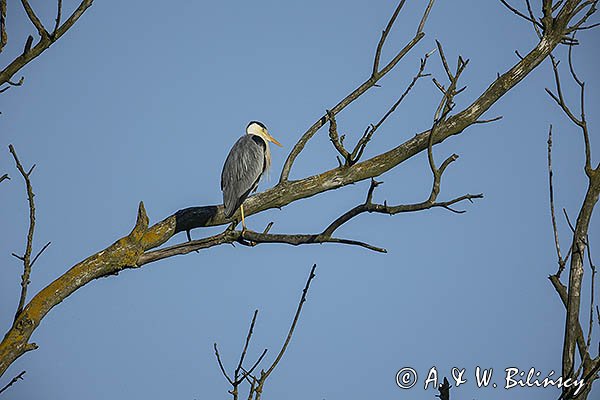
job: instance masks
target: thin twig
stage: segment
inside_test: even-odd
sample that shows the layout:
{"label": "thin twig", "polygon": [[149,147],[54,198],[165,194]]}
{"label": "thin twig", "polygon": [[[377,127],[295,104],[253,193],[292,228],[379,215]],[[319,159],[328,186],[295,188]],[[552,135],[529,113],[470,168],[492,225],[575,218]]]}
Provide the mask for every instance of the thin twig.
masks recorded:
{"label": "thin twig", "polygon": [[27,371],[23,371],[16,376],[6,385],[2,388],[0,390],[0,394],[1,394],[9,388],[19,380],[23,380],[23,376],[26,372]]}
{"label": "thin twig", "polygon": [[3,174],[5,175],[0,176],[0,182],[4,181],[5,180],[10,180],[10,178],[8,174]]}
{"label": "thin twig", "polygon": [[[429,0],[428,4],[425,10],[415,36],[397,53],[395,57],[379,70],[375,76],[371,75],[369,78],[332,108],[329,109],[335,116],[355,100],[372,87],[376,86],[378,81],[397,65],[398,63],[425,35],[423,31],[425,23],[433,6],[435,0]],[[328,120],[328,116],[324,115],[315,122],[301,137],[291,150],[283,166],[279,181],[281,183],[288,181],[288,178],[295,160],[304,148],[307,142],[315,135],[318,130],[326,124]]]}
{"label": "thin twig", "polygon": [[591,343],[594,322],[594,315],[595,291],[595,282],[597,271],[595,266],[592,260],[590,247],[589,236],[586,237],[586,242],[588,261],[590,268],[591,272],[590,297],[590,311],[588,332],[587,341],[587,346],[589,350]]}
{"label": "thin twig", "polygon": [[258,358],[256,362],[252,365],[250,369],[246,371],[242,366],[242,370],[244,371],[244,373],[242,377],[241,380],[248,379],[248,377],[252,376],[252,372],[254,371],[264,358],[268,351],[268,349],[264,349],[260,356]]}
{"label": "thin twig", "polygon": [[398,15],[405,3],[405,0],[401,0],[391,17],[386,27],[382,32],[382,35],[378,43],[376,50],[373,66],[372,72],[372,76],[376,76],[379,71],[379,65],[382,49],[388,35]]}
{"label": "thin twig", "polygon": [[574,10],[573,15],[576,15],[586,7],[590,6],[583,17],[577,22],[571,26],[566,29],[566,33],[576,32],[580,30],[590,29],[600,24],[594,24],[590,26],[582,26],[597,10],[598,0],[593,1],[586,1],[582,3]]}
{"label": "thin twig", "polygon": [[49,247],[51,243],[50,241],[45,244],[33,259],[31,262],[31,266],[32,268],[34,264],[37,260],[48,247]]}
{"label": "thin twig", "polygon": [[19,81],[17,82],[13,82],[9,80],[5,82],[8,86],[4,87],[5,88],[0,89],[0,93],[2,93],[6,91],[10,88],[14,86],[20,86],[22,85],[24,81],[24,77],[21,77]]}
{"label": "thin twig", "polygon": [[519,52],[518,50],[515,50],[515,53],[520,60],[522,61],[524,58]]}
{"label": "thin twig", "polygon": [[[267,353],[267,348],[263,351],[257,360],[249,370],[246,370],[243,366],[243,364],[252,335],[258,312],[258,310],[255,310],[252,320],[240,358],[238,365],[235,370],[233,379],[229,377],[226,372],[220,356],[216,341],[214,344],[215,355],[221,371],[225,377],[232,386],[232,390],[228,391],[233,395],[234,400],[238,400],[239,390],[239,385],[245,380],[249,380],[253,371],[259,364]],[[240,377],[240,372],[242,373]]]}
{"label": "thin twig", "polygon": [[29,208],[29,227],[27,237],[25,254],[22,256],[23,266],[23,273],[21,277],[21,293],[17,309],[14,320],[16,320],[24,308],[31,271],[31,257],[35,225],[35,212],[34,195],[30,179],[30,175],[24,169],[12,144],[9,146],[9,150],[13,157],[17,168],[24,180],[26,185],[26,190],[28,198]]}
{"label": "thin twig", "polygon": [[553,6],[552,4],[553,0],[545,0],[548,1],[550,4],[551,8],[550,13],[551,14],[554,12],[562,5],[563,1],[564,0],[561,0],[557,1]]}
{"label": "thin twig", "polygon": [[543,29],[543,26],[539,22],[524,14],[517,9],[512,6],[505,0],[500,0],[502,4],[512,12],[518,16],[526,20]]}
{"label": "thin twig", "polygon": [[[31,50],[31,49],[33,42],[33,37],[32,35],[28,35],[28,38],[27,38],[25,43],[23,52],[23,56],[27,55]],[[6,72],[6,69],[5,70]]]}
{"label": "thin twig", "polygon": [[429,2],[425,11],[422,17],[418,27],[417,30],[417,34],[422,33],[426,22],[433,7],[435,1],[429,1]]}
{"label": "thin twig", "polygon": [[466,86],[460,89],[457,89],[458,82],[461,75],[464,71],[468,64],[469,60],[465,60],[460,56],[458,57],[456,70],[455,74],[451,71],[442,47],[441,43],[436,40],[437,49],[443,66],[450,83],[447,89],[433,78],[435,84],[443,94],[434,115],[434,126],[445,120],[454,107],[454,97],[466,89]]}
{"label": "thin twig", "polygon": [[600,23],[593,23],[595,24],[585,26],[581,26],[576,29],[578,31],[592,29],[597,27],[600,26]]}
{"label": "thin twig", "polygon": [[215,342],[213,346],[214,347],[215,355],[216,358],[221,371],[223,375],[231,385],[233,385],[233,381],[228,375],[223,365],[218,349],[217,343]]}
{"label": "thin twig", "polygon": [[335,114],[329,110],[325,110],[328,117],[330,125],[329,126],[329,136],[331,141],[335,148],[344,159],[347,166],[351,161],[350,154],[344,147],[340,138],[338,134],[337,127],[337,122],[335,118]]}
{"label": "thin twig", "polygon": [[37,16],[27,0],[21,0],[22,5],[25,10],[28,17],[37,30],[40,37],[45,38],[49,37],[49,34]]}
{"label": "thin twig", "polygon": [[[582,132],[585,149],[585,169],[586,173],[590,178],[592,167],[591,145],[590,141],[589,134],[585,112],[585,83],[576,74],[572,59],[572,54],[573,46],[569,46],[568,59],[569,69],[572,77],[579,87],[580,91],[580,125],[578,124]],[[555,74],[555,78],[559,80],[558,74]],[[574,32],[573,37],[576,36]]]}
{"label": "thin twig", "polygon": [[239,373],[242,369],[243,363],[252,335],[258,313],[258,309],[254,311],[254,312],[250,326],[244,345],[237,368],[234,372],[234,382],[239,384],[241,381],[238,382]]}
{"label": "thin twig", "polygon": [[424,73],[428,58],[433,54],[435,50],[426,54],[420,61],[420,66],[418,71],[400,97],[388,110],[376,124],[372,124],[367,128],[362,136],[357,143],[351,154],[350,154],[346,164],[350,166],[359,161],[368,143],[375,132],[397,108],[407,96],[413,88],[418,80],[429,75]]}
{"label": "thin twig", "polygon": [[316,263],[311,269],[311,270],[301,297],[294,316],[293,321],[288,332],[286,339],[280,351],[275,359],[269,368],[265,371],[261,371],[261,375],[259,381],[259,385],[261,392],[265,382],[268,377],[273,371],[275,369],[282,358],[291,340],[301,312],[304,304],[306,300],[307,294],[310,287],[311,282],[315,276]]}
{"label": "thin twig", "polygon": [[[526,0],[526,3],[530,19],[533,21],[537,20],[533,12],[532,6],[531,5],[530,0]],[[543,35],[542,33],[539,25],[535,23],[532,23],[534,29],[540,41]]]}
{"label": "thin twig", "polygon": [[55,24],[52,35],[54,37],[60,25],[61,20],[62,6],[62,0],[58,0],[57,3],[57,15],[55,20]]}
{"label": "thin twig", "polygon": [[547,88],[545,90],[550,96],[562,109],[572,122],[581,127],[583,122],[578,119],[572,112],[568,106],[565,102],[562,90],[558,67],[559,63],[554,56],[550,53],[550,59],[552,64],[555,80],[557,94],[555,94]]}
{"label": "thin twig", "polygon": [[489,119],[478,120],[473,123],[475,124],[484,124],[494,122],[502,119],[504,117],[502,116],[499,116]]}
{"label": "thin twig", "polygon": [[572,223],[571,222],[567,212],[565,208],[563,208],[563,213],[567,222],[568,225],[572,232],[573,233],[575,233],[575,229]]}
{"label": "thin twig", "polygon": [[558,261],[558,270],[556,274],[559,279],[561,274],[565,267],[566,261],[562,257],[560,248],[560,244],[555,214],[553,180],[552,157],[552,125],[550,125],[549,130],[547,144],[548,173],[549,181],[549,193],[550,205],[551,217],[553,229],[555,245]]}

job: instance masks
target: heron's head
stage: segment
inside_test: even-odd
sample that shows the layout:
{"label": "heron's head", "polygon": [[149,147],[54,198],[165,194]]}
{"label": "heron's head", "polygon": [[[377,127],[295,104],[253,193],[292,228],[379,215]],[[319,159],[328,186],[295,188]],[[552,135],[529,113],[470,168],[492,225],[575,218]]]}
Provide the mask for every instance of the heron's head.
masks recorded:
{"label": "heron's head", "polygon": [[258,121],[251,121],[248,125],[246,129],[246,133],[256,135],[261,137],[267,142],[271,142],[281,147],[282,147],[281,143],[280,143],[274,138],[270,135],[265,125]]}

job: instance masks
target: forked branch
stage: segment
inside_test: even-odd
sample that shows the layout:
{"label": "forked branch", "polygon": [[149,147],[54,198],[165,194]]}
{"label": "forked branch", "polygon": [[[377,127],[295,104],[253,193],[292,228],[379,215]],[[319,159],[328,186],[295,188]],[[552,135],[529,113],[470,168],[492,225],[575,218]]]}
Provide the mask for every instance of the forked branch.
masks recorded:
{"label": "forked branch", "polygon": [[244,368],[243,364],[249,344],[253,335],[254,327],[259,310],[255,310],[238,364],[234,372],[233,378],[228,375],[224,366],[216,343],[214,345],[215,355],[221,372],[233,388],[228,392],[232,395],[234,400],[239,399],[239,386],[245,381],[250,384],[248,396],[248,399],[260,400],[267,379],[275,369],[281,360],[287,349],[291,340],[296,327],[312,281],[315,276],[316,263],[311,270],[304,288],[291,325],[285,340],[280,350],[271,365],[265,370],[261,370],[259,376],[253,375],[253,372],[263,359],[267,352],[267,348],[263,351],[256,362],[249,368]]}
{"label": "forked branch", "polygon": [[[566,399],[586,398],[592,383],[597,377],[596,372],[600,366],[600,356],[594,357],[589,353],[594,322],[595,281],[596,270],[591,258],[588,234],[592,214],[600,193],[600,164],[593,168],[588,126],[585,113],[585,85],[575,72],[572,61],[572,47],[568,54],[571,77],[580,90],[579,101],[579,111],[576,116],[564,97],[557,59],[550,54],[555,83],[555,92],[545,89],[571,122],[581,130],[584,144],[585,157],[584,168],[589,183],[575,225],[571,223],[565,210],[565,216],[572,233],[570,251],[564,259],[561,254],[554,207],[554,190],[551,152],[552,148],[552,127],[550,127],[548,142],[548,166],[551,216],[559,268],[556,274],[549,277],[566,308],[565,329],[562,363],[562,376],[573,378],[581,377],[585,383],[585,391],[577,394],[572,390],[564,389],[561,398]],[[580,320],[581,308],[581,294],[586,256],[592,275],[587,338],[586,342]],[[570,257],[568,285],[561,284],[560,277]],[[575,352],[578,348],[581,364],[575,369]]]}
{"label": "forked branch", "polygon": [[9,150],[13,157],[17,168],[23,178],[25,183],[29,209],[29,227],[27,237],[25,251],[23,255],[12,254],[17,258],[23,262],[23,273],[21,276],[21,291],[17,309],[14,319],[15,322],[23,310],[25,303],[27,294],[27,290],[30,280],[31,268],[37,259],[49,245],[44,246],[37,255],[31,260],[35,227],[35,210],[34,195],[31,183],[30,177],[35,167],[35,163],[27,172],[23,167],[13,146],[9,144]]}
{"label": "forked branch", "polygon": [[[65,21],[61,25],[62,1],[58,0],[57,15],[52,33],[49,33],[30,4],[28,0],[21,0],[21,4],[24,9],[27,16],[38,32],[39,38],[38,43],[33,46],[33,36],[28,36],[23,53],[19,55],[3,69],[0,72],[0,85],[6,84],[17,72],[47,49],[56,41],[66,33],[92,4],[93,0],[83,0]],[[7,41],[5,24],[6,0],[0,0],[0,52]]]}
{"label": "forked branch", "polygon": [[[378,44],[372,71],[371,76],[357,88],[338,103],[333,108],[329,109],[331,114],[335,116],[369,89],[376,85],[378,81],[397,65],[398,63],[425,35],[423,31],[426,22],[435,0],[429,0],[418,27],[415,35],[383,68],[379,69],[381,52],[385,44],[386,39],[405,1],[402,0],[395,10],[386,27]],[[287,181],[293,164],[297,157],[304,148],[306,144],[314,135],[322,127],[328,122],[329,117],[326,113],[314,123],[301,137],[291,151],[283,166],[279,182],[282,183]]]}
{"label": "forked branch", "polygon": [[329,136],[331,141],[336,149],[345,161],[344,165],[349,167],[355,164],[360,160],[367,145],[370,141],[373,135],[383,124],[388,118],[398,107],[411,91],[419,79],[430,76],[430,74],[425,74],[424,71],[426,67],[427,61],[434,51],[426,54],[420,61],[420,66],[418,71],[402,94],[394,104],[388,109],[377,123],[371,124],[366,128],[363,134],[352,151],[348,153],[343,144],[345,135],[338,136],[337,127],[337,123],[335,119],[335,115],[329,110],[326,111],[330,123],[329,130]]}

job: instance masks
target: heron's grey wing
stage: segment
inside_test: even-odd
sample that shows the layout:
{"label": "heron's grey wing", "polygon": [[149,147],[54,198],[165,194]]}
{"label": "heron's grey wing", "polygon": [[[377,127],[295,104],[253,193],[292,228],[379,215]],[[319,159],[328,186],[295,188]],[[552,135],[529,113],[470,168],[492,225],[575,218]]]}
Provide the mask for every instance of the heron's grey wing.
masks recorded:
{"label": "heron's grey wing", "polygon": [[262,139],[253,135],[244,135],[236,142],[230,151],[224,165],[221,177],[221,188],[223,192],[223,200],[225,208],[225,216],[231,217],[249,194],[256,186],[264,168],[264,158],[265,144]]}

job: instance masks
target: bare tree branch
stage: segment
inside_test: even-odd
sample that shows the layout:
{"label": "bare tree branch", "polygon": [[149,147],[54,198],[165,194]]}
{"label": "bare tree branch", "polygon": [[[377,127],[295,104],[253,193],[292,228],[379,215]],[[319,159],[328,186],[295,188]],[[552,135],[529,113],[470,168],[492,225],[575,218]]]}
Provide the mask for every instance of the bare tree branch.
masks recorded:
{"label": "bare tree branch", "polygon": [[35,228],[35,210],[34,195],[30,179],[30,174],[25,171],[21,163],[13,146],[9,144],[9,149],[14,159],[17,168],[25,181],[29,207],[29,227],[27,236],[26,247],[24,254],[21,258],[23,262],[23,273],[21,277],[21,293],[17,309],[14,320],[15,322],[23,310],[25,303],[31,270],[31,255],[33,243],[33,239]]}
{"label": "bare tree branch", "polygon": [[9,388],[19,380],[23,380],[23,377],[26,372],[27,371],[23,371],[16,376],[6,385],[0,389],[0,394],[1,394]]}
{"label": "bare tree branch", "polygon": [[258,314],[258,310],[255,310],[255,311],[252,318],[250,326],[244,345],[243,350],[241,354],[239,362],[235,372],[235,379],[237,380],[239,373],[240,372],[243,365],[244,358],[245,358],[249,343],[251,339],[256,320]]}
{"label": "bare tree branch", "polygon": [[228,375],[224,368],[218,349],[216,341],[213,346],[214,347],[215,355],[216,358],[219,366],[222,373],[229,383],[233,385],[233,381]]}
{"label": "bare tree branch", "polygon": [[[579,78],[575,72],[572,61],[572,48],[569,47],[569,68],[574,82],[580,87],[580,108],[579,117],[575,116],[564,97],[558,68],[559,62],[550,54],[556,89],[556,95],[546,88],[546,90],[572,123],[581,129],[585,148],[585,170],[588,180],[588,187],[574,227],[564,209],[563,210],[572,233],[570,252],[570,263],[568,283],[566,287],[560,282],[560,275],[565,267],[566,261],[561,255],[554,211],[551,150],[552,142],[552,131],[550,127],[548,143],[548,162],[550,193],[551,214],[559,267],[557,273],[550,278],[566,307],[566,316],[562,363],[562,377],[567,378],[575,378],[580,375],[589,377],[592,381],[586,383],[585,393],[576,396],[572,390],[564,388],[561,398],[567,399],[586,398],[591,388],[591,382],[598,377],[595,372],[591,375],[589,371],[595,371],[599,362],[591,357],[589,350],[592,332],[594,312],[594,284],[592,280],[587,342],[584,337],[580,321],[581,295],[586,249],[588,253],[588,259],[592,273],[592,279],[595,279],[596,272],[589,253],[589,247],[588,232],[592,214],[600,193],[600,165],[593,169],[591,163],[591,151],[588,128],[585,113],[585,84]],[[594,9],[596,1],[588,1],[580,4],[575,9],[573,16],[590,4]],[[576,346],[579,351],[579,355],[582,361],[579,367],[575,370],[575,354]]]}
{"label": "bare tree branch", "polygon": [[582,18],[573,25],[567,28],[566,33],[571,33],[580,30],[590,29],[600,25],[600,23],[597,23],[590,26],[582,26],[597,10],[598,0],[591,1],[586,1],[579,5],[579,6],[575,11],[575,15],[583,11],[586,7],[588,8],[586,12]]}
{"label": "bare tree branch", "polygon": [[140,256],[135,266],[130,266],[125,268],[137,268],[150,263],[177,255],[183,255],[192,252],[224,244],[239,243],[243,245],[253,247],[259,244],[276,243],[294,245],[332,243],[352,245],[363,247],[370,250],[383,253],[387,252],[385,249],[362,242],[348,239],[336,238],[332,237],[324,232],[320,234],[279,234],[261,233],[246,229],[243,231],[228,229],[219,234],[205,238],[190,241],[157,250],[146,252]]}
{"label": "bare tree branch", "polygon": [[6,17],[7,7],[6,0],[0,0],[0,54],[7,43],[8,37],[7,38],[6,27]]}
{"label": "bare tree branch", "polygon": [[477,120],[472,124],[484,124],[488,123],[495,122],[503,118],[503,116],[496,116],[498,117],[491,118],[489,119]]}
{"label": "bare tree branch", "polygon": [[32,35],[28,35],[28,37],[24,46],[23,55],[27,54],[30,52],[33,42],[33,37]]}
{"label": "bare tree branch", "polygon": [[430,76],[430,74],[424,74],[424,72],[428,59],[434,51],[426,54],[421,60],[419,70],[399,98],[387,111],[377,123],[368,126],[350,154],[343,146],[344,136],[338,137],[337,127],[337,123],[335,119],[335,115],[329,110],[325,111],[330,121],[329,132],[329,136],[331,141],[336,149],[345,161],[344,165],[351,166],[357,163],[360,159],[368,143],[371,139],[373,135],[377,130],[396,109],[412,90],[418,80],[424,77]]}
{"label": "bare tree branch", "polygon": [[[537,19],[534,13],[531,5],[530,0],[526,0],[527,9],[529,15],[532,20],[536,21]],[[540,30],[540,25],[535,23],[532,23],[532,25],[536,34],[539,40],[540,39],[541,39],[543,35],[541,28]]]}
{"label": "bare tree branch", "polygon": [[[561,282],[559,277],[555,275],[551,275],[548,277],[566,309],[568,301],[567,287]],[[580,325],[576,329],[576,341],[579,354],[581,359],[588,362],[591,360],[588,353],[583,331]]]}
{"label": "bare tree branch", "polygon": [[22,85],[24,81],[24,77],[21,77],[19,81],[17,82],[13,82],[9,80],[6,82],[4,82],[8,85],[6,86],[5,87],[0,89],[0,93],[2,93],[6,91],[10,88],[14,86],[20,86]]}
{"label": "bare tree branch", "polygon": [[335,118],[335,114],[333,114],[330,110],[326,110],[326,113],[329,119],[329,134],[330,140],[338,152],[344,159],[347,166],[351,161],[350,153],[344,148],[343,144],[344,136],[340,138],[337,130],[337,122]]}
{"label": "bare tree branch", "polygon": [[595,282],[597,271],[595,266],[592,260],[591,252],[589,240],[589,235],[586,239],[587,254],[588,258],[588,262],[591,272],[590,295],[589,320],[587,342],[587,348],[590,349],[594,322],[594,315],[595,289]]}
{"label": "bare tree branch", "polygon": [[58,0],[57,3],[57,15],[55,19],[55,24],[52,35],[54,37],[60,25],[61,20],[62,8],[62,0]]}
{"label": "bare tree branch", "polygon": [[360,160],[366,146],[375,132],[397,108],[408,95],[411,91],[419,79],[429,76],[431,74],[424,74],[425,67],[428,59],[433,53],[433,51],[426,54],[421,60],[419,70],[405,90],[399,98],[382,117],[378,122],[369,126],[361,137],[347,160],[347,165],[351,166]]}
{"label": "bare tree branch", "polygon": [[[496,78],[469,106],[436,124],[434,135],[428,130],[414,136],[390,150],[349,167],[340,167],[298,180],[287,180],[292,164],[307,142],[328,121],[327,116],[322,117],[301,137],[290,153],[283,168],[280,181],[275,187],[250,197],[244,202],[244,211],[247,216],[273,208],[280,208],[297,200],[307,198],[357,182],[376,177],[392,169],[401,163],[451,137],[459,134],[472,125],[504,95],[520,82],[544,60],[563,41],[567,27],[575,17],[574,11],[584,0],[565,0],[560,7],[555,9],[551,24],[544,24],[543,37],[536,45],[507,71]],[[146,256],[179,232],[185,232],[198,227],[229,224],[232,220],[224,217],[222,205],[194,207],[181,210],[150,227],[144,204],[140,203],[136,224],[132,231],[107,248],[78,263],[35,295],[24,308],[14,325],[5,335],[0,344],[0,376],[18,358],[36,346],[28,342],[32,334],[50,310],[78,289],[95,279],[119,273],[122,269],[139,267]],[[371,77],[331,110],[335,115],[371,87],[420,41],[424,33],[418,28],[417,33],[375,77]],[[0,83],[6,82],[23,66],[50,45],[49,39],[42,38],[39,43],[0,72]],[[408,210],[419,210],[436,206],[450,209],[456,202],[473,199],[475,195],[465,195],[447,202],[434,203],[426,202],[402,206]],[[56,32],[56,38],[60,37],[81,15],[91,5],[91,1],[84,1]],[[244,237],[232,230],[221,234],[236,240],[240,238],[250,244],[264,238],[260,233],[244,232]],[[595,199],[596,188],[598,179],[594,178],[593,188],[589,190],[584,201],[586,211]],[[587,228],[591,214],[587,211],[578,217],[576,228]],[[421,21],[425,20],[434,1],[430,1]],[[291,240],[290,236],[265,238]],[[442,165],[441,170],[451,162],[450,156]],[[571,266],[576,255],[574,250],[571,256]]]}
{"label": "bare tree branch", "polygon": [[47,242],[34,257],[32,261],[31,262],[30,266],[33,267],[33,266],[38,259],[49,246],[50,246],[51,242]]}
{"label": "bare tree branch", "polygon": [[251,374],[255,368],[260,364],[267,352],[267,348],[262,352],[258,359],[250,369],[244,369],[243,364],[252,335],[258,312],[258,310],[255,310],[239,361],[234,373],[234,379],[230,378],[223,365],[216,342],[214,345],[215,355],[222,373],[233,388],[228,392],[232,395],[234,400],[237,400],[239,396],[239,385],[246,380],[250,385],[248,399],[252,399],[259,400],[264,389],[265,381],[276,367],[282,358],[290,342],[296,326],[312,280],[315,276],[314,272],[316,268],[316,263],[312,267],[300,300],[291,326],[289,330],[285,341],[281,349],[273,362],[266,372],[262,369],[259,379]]}
{"label": "bare tree branch", "polygon": [[259,400],[263,391],[266,380],[278,365],[286,351],[291,340],[302,310],[303,306],[306,301],[307,294],[312,280],[314,279],[315,275],[316,264],[314,264],[311,270],[305,286],[302,292],[302,295],[298,304],[296,312],[284,343],[275,359],[269,368],[265,371],[261,371],[257,386],[255,390],[256,394],[255,399]]}
{"label": "bare tree branch", "polygon": [[541,29],[543,29],[543,28],[542,24],[537,21],[530,16],[528,16],[521,12],[517,9],[509,4],[506,0],[500,0],[501,3],[512,12],[518,16],[530,22]]}
{"label": "bare tree branch", "polygon": [[222,233],[206,238],[190,241],[154,251],[147,252],[141,256],[137,263],[137,267],[166,258],[212,247],[218,245],[237,242],[249,246],[254,246],[261,243],[282,243],[294,245],[324,243],[336,243],[360,246],[374,251],[386,253],[386,250],[366,243],[347,239],[342,239],[331,237],[339,227],[353,218],[365,212],[374,213],[383,213],[391,215],[402,213],[420,211],[432,208],[441,207],[456,213],[465,212],[452,209],[451,206],[463,201],[483,198],[483,194],[468,194],[443,202],[436,202],[439,193],[442,175],[448,165],[457,159],[458,155],[453,155],[444,161],[439,169],[434,166],[434,180],[429,198],[423,202],[417,203],[392,206],[386,204],[375,204],[371,201],[374,188],[381,183],[372,180],[366,202],[351,209],[335,220],[321,234],[278,234],[260,233],[249,230],[240,231],[229,228]]}
{"label": "bare tree branch", "polygon": [[17,57],[8,65],[4,69],[0,71],[0,85],[7,83],[18,71],[48,48],[74,25],[81,16],[92,4],[93,0],[83,0],[64,23],[50,35],[45,29],[31,8],[26,0],[21,0],[29,18],[36,27],[41,38],[39,42],[33,47],[31,47],[33,38],[28,39],[23,54]]}
{"label": "bare tree branch", "polygon": [[[581,287],[583,276],[583,271],[584,255],[586,248],[586,240],[591,216],[600,192],[600,168],[592,169],[586,165],[586,173],[588,176],[588,188],[575,225],[571,250],[571,258],[568,291],[567,319],[566,323],[564,348],[563,357],[563,376],[567,377],[572,376],[574,368],[574,355],[576,339],[576,326],[579,326],[579,318]],[[581,127],[585,137],[588,138],[587,125],[583,111],[579,123],[567,112],[568,108],[564,103],[560,94],[559,95],[560,102],[562,108],[572,121]],[[589,143],[585,138],[586,144],[586,163],[588,165]],[[584,373],[587,372],[584,365]],[[558,82],[556,88],[560,87]],[[557,63],[553,63],[554,68]]]}
{"label": "bare tree branch", "polygon": [[[468,64],[469,60],[464,60],[460,55],[458,58],[456,72],[452,73],[444,53],[443,48],[440,42],[436,40],[437,49],[443,66],[450,83],[447,89],[437,81],[433,81],[443,94],[443,96],[434,115],[434,127],[438,127],[440,122],[445,120],[454,107],[454,97],[463,91],[466,87],[457,90],[458,80]],[[434,135],[434,129],[431,129],[430,135]]]}
{"label": "bare tree branch", "polygon": [[[333,115],[336,115],[365,92],[372,87],[384,76],[392,69],[396,66],[399,61],[424,37],[423,29],[427,18],[435,0],[429,0],[429,1],[416,34],[398,53],[385,67],[378,71],[373,70],[372,74],[367,80],[330,110]],[[306,144],[314,135],[328,120],[328,116],[324,115],[311,126],[302,136],[291,151],[283,166],[279,182],[283,183],[287,181],[293,164],[296,158],[303,149]],[[388,24],[389,30],[397,18],[393,15]],[[374,62],[374,68],[379,66],[379,59],[377,56],[381,51],[376,51],[376,62]],[[380,41],[381,47],[383,47],[387,33]],[[394,13],[399,12],[404,1],[402,1]]]}
{"label": "bare tree branch", "polygon": [[551,217],[555,242],[555,246],[557,253],[558,270],[556,274],[557,277],[560,278],[561,274],[565,267],[566,260],[562,258],[555,214],[553,181],[552,158],[552,125],[550,125],[549,130],[547,144],[548,173],[549,181],[549,191],[550,205]]}
{"label": "bare tree branch", "polygon": [[45,38],[49,37],[49,34],[37,16],[27,0],[21,0],[22,5],[25,10],[28,17],[37,30],[40,37]]}
{"label": "bare tree branch", "polygon": [[397,17],[405,3],[405,0],[401,0],[396,8],[389,21],[386,27],[382,32],[381,38],[377,46],[373,65],[372,74],[374,77],[379,71],[379,64],[382,50],[385,42],[389,33],[392,28]]}

